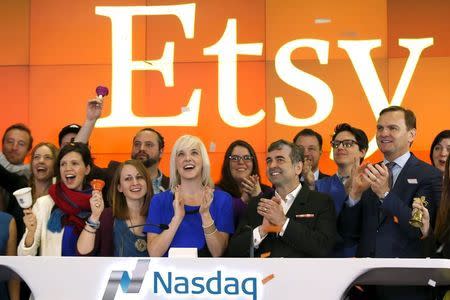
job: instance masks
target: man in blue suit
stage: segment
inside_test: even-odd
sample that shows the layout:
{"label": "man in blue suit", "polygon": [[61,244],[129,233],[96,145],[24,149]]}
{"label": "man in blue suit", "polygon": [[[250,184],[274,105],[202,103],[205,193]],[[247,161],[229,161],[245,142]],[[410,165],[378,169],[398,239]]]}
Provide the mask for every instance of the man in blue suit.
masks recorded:
{"label": "man in blue suit", "polygon": [[[419,258],[423,256],[420,242],[421,234],[419,229],[412,227],[409,223],[412,213],[412,204],[415,197],[425,196],[433,225],[434,218],[440,197],[442,185],[442,176],[438,170],[415,157],[409,150],[416,136],[416,119],[413,112],[398,106],[391,106],[381,111],[377,124],[376,138],[379,149],[384,155],[383,163],[376,164],[365,164],[355,168],[353,172],[349,197],[340,217],[340,231],[343,236],[356,239],[359,243],[356,256],[361,257],[390,258]],[[376,286],[371,293],[372,299],[429,299],[429,290],[424,287],[414,287]]]}

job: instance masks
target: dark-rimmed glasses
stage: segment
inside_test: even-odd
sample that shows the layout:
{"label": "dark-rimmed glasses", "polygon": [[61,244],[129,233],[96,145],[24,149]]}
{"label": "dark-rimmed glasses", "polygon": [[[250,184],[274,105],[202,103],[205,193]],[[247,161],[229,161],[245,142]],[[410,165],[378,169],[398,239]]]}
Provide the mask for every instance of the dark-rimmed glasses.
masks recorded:
{"label": "dark-rimmed glasses", "polygon": [[230,155],[229,157],[230,161],[237,162],[239,162],[241,160],[245,162],[248,162],[253,161],[253,157],[250,155],[238,156],[240,155]]}
{"label": "dark-rimmed glasses", "polygon": [[351,148],[354,144],[358,144],[358,142],[357,141],[348,139],[349,140],[343,140],[341,141],[337,140],[331,141],[330,145],[331,143],[332,148],[336,149],[342,144],[343,147],[346,148]]}

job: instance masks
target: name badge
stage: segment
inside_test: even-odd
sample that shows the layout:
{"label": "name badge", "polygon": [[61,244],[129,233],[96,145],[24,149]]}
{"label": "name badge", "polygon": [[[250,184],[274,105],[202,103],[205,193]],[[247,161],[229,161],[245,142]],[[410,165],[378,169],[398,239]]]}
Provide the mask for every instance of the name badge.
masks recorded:
{"label": "name badge", "polygon": [[408,181],[407,182],[410,184],[418,184],[418,182],[416,178],[410,178],[406,180]]}

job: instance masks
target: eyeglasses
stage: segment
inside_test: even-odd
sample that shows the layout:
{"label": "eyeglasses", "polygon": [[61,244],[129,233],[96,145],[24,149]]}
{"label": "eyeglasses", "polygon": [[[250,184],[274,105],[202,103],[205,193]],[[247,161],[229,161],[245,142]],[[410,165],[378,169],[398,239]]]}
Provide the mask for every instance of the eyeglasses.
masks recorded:
{"label": "eyeglasses", "polygon": [[229,157],[230,161],[239,162],[241,160],[245,162],[249,162],[253,160],[253,157],[250,155],[238,156],[240,155],[230,155]]}
{"label": "eyeglasses", "polygon": [[331,141],[330,145],[331,143],[332,148],[336,149],[342,144],[344,148],[351,148],[354,144],[358,144],[359,143],[353,140],[343,140],[341,141],[337,140],[333,140],[335,141]]}

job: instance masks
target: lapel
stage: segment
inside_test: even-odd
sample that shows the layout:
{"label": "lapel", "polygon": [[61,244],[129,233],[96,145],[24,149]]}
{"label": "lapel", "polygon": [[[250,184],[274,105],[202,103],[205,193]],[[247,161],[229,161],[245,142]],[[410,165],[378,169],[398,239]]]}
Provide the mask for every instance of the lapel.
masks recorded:
{"label": "lapel", "polygon": [[310,190],[305,186],[307,185],[302,185],[301,189],[300,190],[286,214],[287,217],[291,217],[293,216],[295,217],[296,212],[298,212],[302,206],[304,206],[308,201]]}
{"label": "lapel", "polygon": [[[392,188],[392,192],[401,195],[401,192],[404,188],[404,182],[407,182],[408,176],[409,178],[411,168],[417,164],[417,158],[411,152],[411,155],[404,166],[399,174],[395,183],[393,187]],[[383,214],[381,220],[379,220],[379,225],[380,227],[382,223],[384,223],[387,217],[387,216]],[[410,200],[403,197],[399,197],[401,201],[407,202],[408,205]]]}
{"label": "lapel", "polygon": [[411,153],[410,157],[403,168],[399,174],[395,183],[392,189],[394,193],[395,192],[400,192],[404,188],[403,183],[407,182],[408,177],[410,177],[411,172],[410,172],[413,167],[417,164],[417,158]]}

